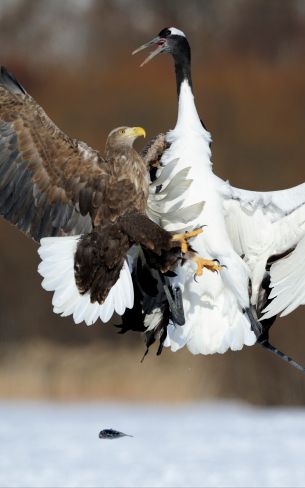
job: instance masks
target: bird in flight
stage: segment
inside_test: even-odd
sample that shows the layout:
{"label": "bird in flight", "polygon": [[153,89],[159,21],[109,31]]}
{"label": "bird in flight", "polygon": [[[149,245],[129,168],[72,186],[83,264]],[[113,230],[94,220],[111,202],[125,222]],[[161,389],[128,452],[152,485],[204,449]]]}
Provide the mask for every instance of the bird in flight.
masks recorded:
{"label": "bird in flight", "polygon": [[[42,285],[47,291],[55,291],[52,302],[54,312],[63,316],[73,315],[74,322],[92,324],[99,318],[104,322],[109,321],[115,311],[119,315],[135,306],[132,273],[138,262],[139,254],[145,264],[145,252],[149,252],[151,273],[146,274],[147,284],[157,282],[163,291],[162,300],[166,297],[169,316],[184,315],[175,305],[177,301],[165,275],[176,267],[178,262],[192,260],[194,273],[199,276],[205,266],[215,272],[221,267],[213,261],[202,259],[188,244],[189,240],[202,232],[201,226],[188,233],[175,233],[165,230],[146,215],[149,187],[146,162],[132,146],[136,138],[146,134],[142,127],[119,127],[111,131],[108,136],[103,156],[79,140],[70,138],[53,123],[44,111],[7,70],[2,66],[0,76],[0,214],[34,240],[40,242],[39,253],[42,260],[37,271],[44,277]],[[146,301],[162,306],[157,300],[160,294],[158,290],[146,294]],[[176,211],[176,216],[186,219],[190,213],[190,209]],[[170,199],[171,187],[162,191]],[[192,213],[202,209],[202,200]]]}
{"label": "bird in flight", "polygon": [[[173,322],[169,323],[165,344],[175,351],[186,345],[192,353],[212,354],[241,349],[245,345],[259,344],[304,372],[304,368],[269,343],[269,330],[278,315],[285,316],[305,302],[305,183],[286,190],[270,192],[249,191],[233,187],[228,181],[224,181],[214,174],[211,158],[211,136],[199,117],[194,100],[191,71],[191,49],[185,34],[175,27],[163,29],[155,38],[135,50],[133,55],[149,47],[155,48],[140,66],[145,64],[161,53],[170,53],[174,62],[178,100],[178,117],[174,128],[154,141],[161,149],[158,154],[159,168],[156,175],[163,180],[170,180],[187,168],[191,183],[180,195],[182,207],[194,204],[200,200],[205,200],[205,206],[195,219],[194,224],[206,224],[205,232],[194,239],[192,245],[201,256],[215,257],[224,265],[220,271],[208,277],[205,273],[196,280],[191,276],[189,264],[177,268],[177,276],[171,278],[172,286],[181,289],[185,316],[185,326],[177,327]],[[167,216],[166,220],[155,218],[165,229],[172,230],[185,224]],[[159,203],[158,210],[166,215],[170,203],[166,197]]]}

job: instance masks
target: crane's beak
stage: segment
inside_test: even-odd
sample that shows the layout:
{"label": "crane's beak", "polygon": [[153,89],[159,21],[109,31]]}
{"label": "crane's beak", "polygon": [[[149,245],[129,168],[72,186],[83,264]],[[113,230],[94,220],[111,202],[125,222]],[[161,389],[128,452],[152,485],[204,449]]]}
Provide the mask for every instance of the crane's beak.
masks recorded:
{"label": "crane's beak", "polygon": [[164,51],[164,47],[166,40],[158,36],[150,41],[148,43],[144,44],[132,52],[132,56],[133,55],[151,46],[157,46],[157,49],[156,49],[150,53],[148,57],[144,60],[140,66],[141,67],[142,67],[150,61],[156,56]]}

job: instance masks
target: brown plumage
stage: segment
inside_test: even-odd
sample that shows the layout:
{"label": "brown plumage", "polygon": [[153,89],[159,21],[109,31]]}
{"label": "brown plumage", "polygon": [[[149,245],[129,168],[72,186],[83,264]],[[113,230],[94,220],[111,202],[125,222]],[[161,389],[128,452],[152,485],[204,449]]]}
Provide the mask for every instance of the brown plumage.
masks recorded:
{"label": "brown plumage", "polygon": [[2,66],[0,81],[0,214],[38,242],[43,236],[71,235],[90,231],[92,226],[90,215],[81,209],[79,203],[85,185],[92,198],[94,192],[99,191],[100,183],[96,189],[96,176],[103,173],[102,166],[103,162],[98,152],[78,141],[69,137],[56,127],[43,110],[25,91]]}
{"label": "brown plumage", "polygon": [[[150,252],[152,266],[164,272],[173,268],[181,256],[182,239],[164,230],[145,215],[149,186],[146,163],[132,147],[135,138],[145,134],[142,128],[121,127],[110,131],[103,156],[82,142],[69,137],[54,124],[42,109],[6,69],[1,68],[0,83],[0,214],[35,240],[40,241],[44,236],[40,250],[43,261],[39,271],[45,278],[43,285],[47,290],[55,290],[53,303],[55,312],[65,315],[73,313],[75,321],[85,320],[92,324],[98,316],[88,313],[89,306],[86,302],[81,313],[74,290],[68,301],[64,292],[66,275],[60,274],[67,264],[69,256],[73,256],[75,282],[79,293],[90,297],[90,302],[103,304],[112,288],[124,273],[120,294],[127,284],[126,257],[129,250],[135,243]],[[111,295],[107,311],[99,316],[109,319],[109,310],[123,312],[132,302],[131,297],[124,306],[124,299],[117,304]],[[74,236],[78,238],[66,241],[50,239],[55,236]],[[70,254],[61,257],[68,245]],[[57,268],[53,270],[53,263],[58,264]]]}

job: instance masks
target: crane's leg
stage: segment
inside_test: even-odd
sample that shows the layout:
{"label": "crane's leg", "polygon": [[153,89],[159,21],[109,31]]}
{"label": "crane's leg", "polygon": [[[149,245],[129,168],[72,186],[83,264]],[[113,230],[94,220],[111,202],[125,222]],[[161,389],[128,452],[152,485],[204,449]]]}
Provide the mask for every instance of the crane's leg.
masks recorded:
{"label": "crane's leg", "polygon": [[263,325],[254,315],[252,310],[249,308],[245,310],[246,315],[247,314],[251,324],[251,327],[255,334],[257,338],[257,344],[264,348],[284,361],[305,374],[305,368],[290,357],[273,346],[269,341],[269,329],[264,329]]}
{"label": "crane's leg", "polygon": [[258,339],[257,343],[269,351],[289,364],[303,373],[305,373],[305,368],[298,363],[289,356],[283,353],[272,345],[267,339],[261,340]]}

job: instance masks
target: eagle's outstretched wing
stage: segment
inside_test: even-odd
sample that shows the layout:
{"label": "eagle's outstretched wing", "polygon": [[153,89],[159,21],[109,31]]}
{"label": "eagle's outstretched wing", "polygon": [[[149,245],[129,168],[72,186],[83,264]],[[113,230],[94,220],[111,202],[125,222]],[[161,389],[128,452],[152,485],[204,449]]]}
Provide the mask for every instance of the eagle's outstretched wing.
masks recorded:
{"label": "eagle's outstretched wing", "polygon": [[89,235],[96,246],[93,229],[107,219],[107,215],[120,211],[119,207],[112,211],[110,203],[111,198],[115,199],[124,191],[132,191],[132,182],[123,178],[117,192],[111,193],[107,164],[97,152],[82,142],[69,137],[52,122],[44,111],[7,70],[2,67],[0,73],[0,215],[15,225],[28,236],[41,243],[39,251],[42,261],[39,267],[39,272],[44,278],[42,285],[46,290],[56,290],[53,299],[54,312],[64,315],[73,314],[75,323],[85,319],[87,324],[94,323],[98,317],[107,322],[115,311],[122,314],[126,307],[133,307],[133,290],[130,271],[126,260],[122,260],[110,292],[103,303],[91,303],[90,293],[81,294],[75,280],[75,261],[74,256],[77,251],[80,237]]}
{"label": "eagle's outstretched wing", "polygon": [[103,182],[103,161],[99,153],[80,141],[70,138],[51,121],[44,111],[5,68],[1,67],[0,82],[0,214],[6,219],[37,241],[46,236],[74,235],[90,231],[92,227],[91,217],[88,211],[88,201],[100,200]]}
{"label": "eagle's outstretched wing", "polygon": [[[119,175],[109,170],[109,161],[103,160],[99,153],[80,141],[70,138],[53,123],[44,111],[7,70],[1,66],[0,77],[0,215],[15,225],[27,235],[40,243],[39,253],[42,260],[38,270],[44,278],[42,285],[46,290],[55,291],[53,298],[54,312],[64,316],[72,314],[75,322],[85,321],[88,325],[94,323],[99,316],[103,322],[107,322],[115,312],[122,315],[126,308],[132,308],[134,303],[133,284],[131,278],[133,266],[132,259],[126,255],[131,242],[138,242],[159,255],[162,265],[162,249],[170,253],[171,234],[161,229],[152,235],[157,226],[146,217],[139,215],[121,221],[129,201],[128,212],[135,208],[136,188],[132,171]],[[143,185],[139,185],[139,199],[144,191]],[[142,160],[146,182],[145,165]],[[136,217],[143,220],[137,224]],[[175,299],[169,297],[173,306]],[[156,300],[154,295],[148,299]],[[127,158],[127,153],[121,157]]]}

